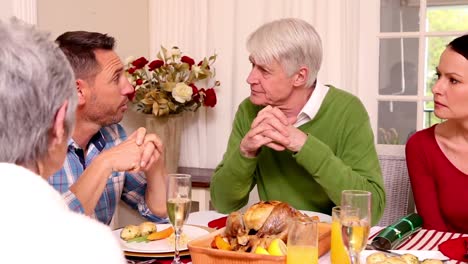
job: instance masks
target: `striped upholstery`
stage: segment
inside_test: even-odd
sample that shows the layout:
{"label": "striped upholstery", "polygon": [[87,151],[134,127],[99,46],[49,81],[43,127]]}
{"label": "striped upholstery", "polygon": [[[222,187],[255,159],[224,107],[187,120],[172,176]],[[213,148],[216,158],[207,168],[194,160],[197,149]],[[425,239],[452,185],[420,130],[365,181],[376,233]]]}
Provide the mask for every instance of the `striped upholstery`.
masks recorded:
{"label": "striped upholstery", "polygon": [[[407,240],[402,242],[399,246],[397,246],[396,250],[404,250],[433,251],[437,251],[439,250],[438,246],[444,242],[451,239],[455,239],[461,237],[468,237],[468,234],[455,233],[449,232],[440,231],[432,230],[422,229],[414,234],[410,236]],[[370,244],[372,240],[384,227],[377,226],[371,228],[371,234],[367,243]],[[456,264],[467,263],[463,262],[454,260],[451,260],[444,263],[452,264]]]}

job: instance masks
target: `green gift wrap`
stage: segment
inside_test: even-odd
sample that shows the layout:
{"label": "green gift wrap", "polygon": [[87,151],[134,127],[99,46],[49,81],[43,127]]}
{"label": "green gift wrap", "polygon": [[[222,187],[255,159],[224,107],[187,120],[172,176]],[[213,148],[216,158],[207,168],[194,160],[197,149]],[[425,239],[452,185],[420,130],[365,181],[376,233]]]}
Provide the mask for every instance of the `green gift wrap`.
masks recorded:
{"label": "green gift wrap", "polygon": [[398,220],[378,233],[378,235],[372,240],[371,244],[374,248],[388,250],[394,249],[404,241],[411,235],[418,231],[422,228],[423,220],[417,213],[412,213]]}

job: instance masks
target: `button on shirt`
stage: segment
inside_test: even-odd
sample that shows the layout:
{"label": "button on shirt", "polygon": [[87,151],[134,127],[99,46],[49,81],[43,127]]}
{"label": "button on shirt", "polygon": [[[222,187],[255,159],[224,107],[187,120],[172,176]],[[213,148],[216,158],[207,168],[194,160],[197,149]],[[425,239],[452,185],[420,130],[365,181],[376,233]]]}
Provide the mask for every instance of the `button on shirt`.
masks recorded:
{"label": "button on shirt", "polygon": [[[49,179],[49,183],[58,191],[59,191],[71,210],[82,213],[84,213],[84,208],[73,192],[70,191],[70,187],[76,182],[83,172],[102,151],[113,147],[126,140],[127,136],[122,126],[118,124],[114,124],[100,129],[91,139],[87,148],[87,152],[85,157],[83,150],[71,138],[68,145],[67,156],[63,167]],[[112,172],[109,178],[101,196],[98,201],[92,217],[106,224],[110,224],[118,203],[120,199],[133,208],[139,211],[142,216],[154,222],[167,222],[167,218],[161,218],[152,214],[145,202],[146,180],[143,172],[132,173],[128,172]]]}

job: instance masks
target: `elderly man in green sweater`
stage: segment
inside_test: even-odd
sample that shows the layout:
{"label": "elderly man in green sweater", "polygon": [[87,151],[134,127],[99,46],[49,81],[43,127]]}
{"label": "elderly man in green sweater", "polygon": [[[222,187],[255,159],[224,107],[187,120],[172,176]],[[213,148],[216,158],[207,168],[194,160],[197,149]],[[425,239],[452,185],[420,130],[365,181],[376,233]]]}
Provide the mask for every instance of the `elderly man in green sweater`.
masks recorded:
{"label": "elderly man in green sweater", "polygon": [[216,169],[211,184],[211,197],[213,204],[218,211],[226,213],[239,209],[247,204],[251,190],[256,187],[262,200],[280,200],[288,203],[298,209],[315,211],[330,214],[333,206],[341,204],[341,191],[347,189],[366,190],[372,192],[372,223],[377,223],[383,212],[385,205],[385,195],[383,181],[374,143],[374,139],[367,112],[358,98],[344,91],[329,85],[323,85],[317,79],[322,57],[321,40],[314,28],[305,21],[297,19],[281,19],[263,25],[249,36],[247,43],[252,68],[247,80],[251,90],[250,97],[241,103],[235,117],[226,152],[221,162]]}

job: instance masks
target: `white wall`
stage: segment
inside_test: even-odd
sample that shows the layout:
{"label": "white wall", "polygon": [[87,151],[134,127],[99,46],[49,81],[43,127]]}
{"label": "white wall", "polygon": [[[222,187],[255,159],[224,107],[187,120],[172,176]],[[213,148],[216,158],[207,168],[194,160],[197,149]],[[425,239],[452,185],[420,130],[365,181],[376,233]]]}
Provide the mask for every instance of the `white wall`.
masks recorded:
{"label": "white wall", "polygon": [[13,14],[13,1],[15,0],[0,0],[0,20],[5,21],[7,21]]}
{"label": "white wall", "polygon": [[[37,6],[38,10],[38,27],[51,32],[54,38],[66,31],[80,30],[93,31],[107,33],[115,38],[117,44],[115,49],[124,62],[128,56],[149,56],[149,43],[148,0],[126,1],[128,0],[82,0],[78,1],[70,0],[38,0]],[[132,113],[127,113],[122,123],[129,134],[142,124],[141,117]]]}
{"label": "white wall", "polygon": [[82,0],[78,1],[70,0],[37,0],[38,18],[38,27],[51,32],[54,38],[66,31],[80,30],[95,31],[108,34],[116,38],[117,42],[116,52],[124,59],[130,55],[139,54],[143,56],[147,56],[149,52],[148,7],[148,0],[129,1],[125,0]]}

